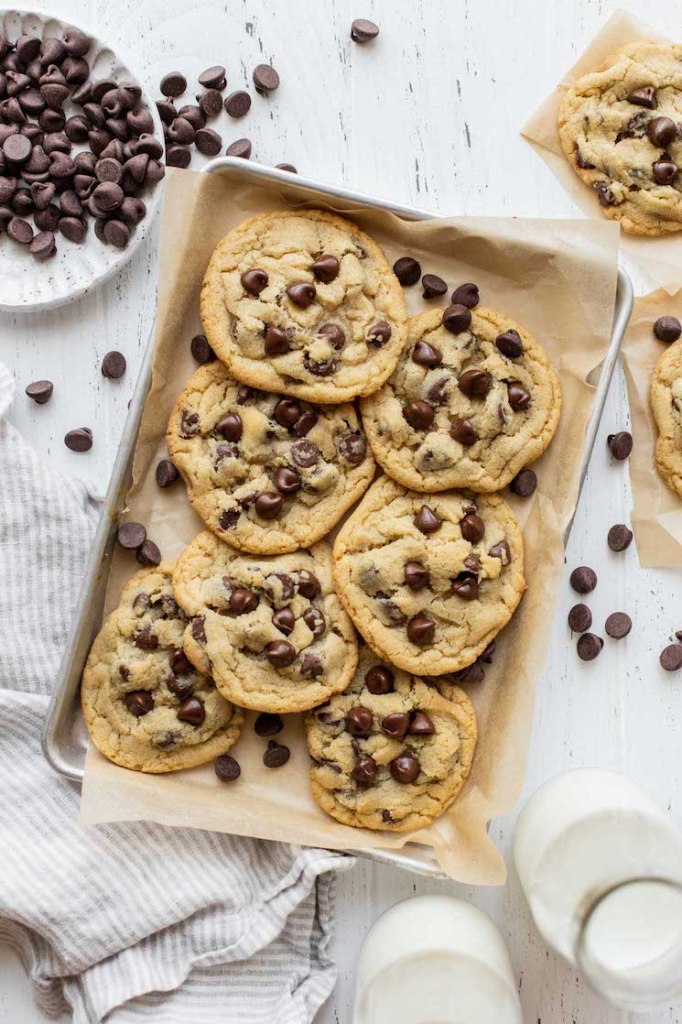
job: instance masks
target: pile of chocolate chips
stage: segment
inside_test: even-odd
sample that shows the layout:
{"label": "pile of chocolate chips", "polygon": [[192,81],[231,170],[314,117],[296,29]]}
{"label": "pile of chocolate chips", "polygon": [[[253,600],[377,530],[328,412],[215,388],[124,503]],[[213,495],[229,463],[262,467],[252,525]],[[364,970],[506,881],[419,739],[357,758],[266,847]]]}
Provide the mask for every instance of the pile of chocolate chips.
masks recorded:
{"label": "pile of chocolate chips", "polygon": [[99,240],[117,248],[126,248],[132,228],[144,218],[147,209],[139,194],[157,184],[164,176],[163,145],[155,135],[152,114],[141,102],[141,88],[135,84],[106,79],[92,80],[87,58],[92,42],[80,29],[67,28],[61,38],[43,38],[22,35],[12,43],[0,28],[0,229],[16,242],[27,246],[36,260],[44,260],[56,253],[56,232],[76,244],[86,240],[89,214],[95,220],[94,231]]}

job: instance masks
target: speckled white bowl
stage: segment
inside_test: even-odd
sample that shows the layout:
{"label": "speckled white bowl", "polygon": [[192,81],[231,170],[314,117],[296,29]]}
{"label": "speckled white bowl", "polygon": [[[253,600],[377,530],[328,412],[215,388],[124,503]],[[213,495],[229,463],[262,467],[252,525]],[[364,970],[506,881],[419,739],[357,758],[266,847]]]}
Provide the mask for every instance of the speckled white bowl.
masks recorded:
{"label": "speckled white bowl", "polygon": [[[132,229],[129,245],[121,251],[103,243],[94,235],[94,219],[88,216],[88,230],[85,241],[80,244],[73,243],[57,232],[57,254],[44,262],[36,261],[25,246],[14,243],[4,232],[0,237],[0,310],[9,311],[42,310],[72,301],[86,294],[114,275],[132,256],[141,243],[154,220],[159,208],[164,184],[163,180],[140,195],[147,207],[147,216]],[[92,44],[86,58],[90,64],[92,79],[109,77],[117,81],[129,81],[141,86],[140,80],[118,56],[86,27],[42,13],[35,13],[14,9],[0,10],[0,23],[12,42],[21,34],[43,37],[60,36],[69,25],[80,28],[90,36]],[[156,107],[143,88],[142,101],[149,109],[154,119],[154,133],[163,143],[163,131]],[[69,102],[65,105],[70,114],[80,110]],[[74,152],[88,147],[75,145]]]}

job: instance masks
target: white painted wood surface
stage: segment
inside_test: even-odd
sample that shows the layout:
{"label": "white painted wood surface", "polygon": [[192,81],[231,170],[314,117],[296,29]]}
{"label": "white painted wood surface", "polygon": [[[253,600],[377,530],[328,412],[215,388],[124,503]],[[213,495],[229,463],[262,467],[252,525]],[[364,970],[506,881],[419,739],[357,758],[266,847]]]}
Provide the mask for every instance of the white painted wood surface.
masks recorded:
{"label": "white painted wood surface", "polygon": [[[203,0],[201,6],[175,0],[52,0],[51,7],[60,16],[88,22],[127,54],[153,88],[163,72],[177,68],[192,76],[214,62],[227,64],[229,90],[246,85],[253,65],[270,59],[281,73],[282,88],[268,101],[257,97],[247,119],[218,125],[227,142],[247,134],[254,142],[254,157],[268,164],[288,160],[312,176],[446,213],[571,216],[577,213],[556,182],[518,135],[518,128],[616,5],[604,0],[365,0],[357,5],[344,0]],[[659,670],[657,654],[682,623],[680,572],[639,570],[634,549],[616,556],[605,545],[608,526],[628,520],[630,501],[626,467],[608,465],[605,433],[627,425],[625,393],[620,371],[614,381],[567,555],[567,568],[587,562],[596,568],[601,582],[591,602],[598,632],[609,611],[628,610],[636,625],[627,641],[609,643],[595,664],[578,663],[564,620],[573,599],[566,583],[557,611],[550,654],[538,694],[526,792],[565,767],[592,764],[623,768],[647,786],[680,822],[682,680]],[[85,300],[47,315],[0,315],[0,358],[15,372],[19,391],[12,419],[50,463],[87,478],[99,492],[105,488],[154,309],[155,233],[121,276]],[[470,898],[493,916],[509,944],[528,1024],[622,1024],[635,1018],[601,1005],[575,973],[548,951],[533,929],[512,870],[507,887],[474,891],[447,883],[428,882],[399,871],[362,862],[339,879],[337,942],[339,981],[334,995],[319,1017],[320,1024],[350,1024],[354,966],[360,941],[377,913],[412,893],[451,892]],[[0,1024],[41,1022],[15,955],[0,948]],[[679,6],[672,0],[632,0],[631,11],[679,37]],[[350,22],[356,15],[374,18],[382,28],[376,44],[358,48],[347,39]],[[103,381],[98,366],[109,348],[123,351],[130,368],[122,382]],[[95,446],[88,455],[68,453],[61,440],[69,428],[87,425],[94,430]],[[48,406],[37,407],[22,394],[26,383],[46,376],[55,382],[55,395]],[[505,854],[509,853],[515,814],[494,823],[491,832]],[[682,1019],[682,1010],[637,1017],[644,1024],[674,1024]]]}

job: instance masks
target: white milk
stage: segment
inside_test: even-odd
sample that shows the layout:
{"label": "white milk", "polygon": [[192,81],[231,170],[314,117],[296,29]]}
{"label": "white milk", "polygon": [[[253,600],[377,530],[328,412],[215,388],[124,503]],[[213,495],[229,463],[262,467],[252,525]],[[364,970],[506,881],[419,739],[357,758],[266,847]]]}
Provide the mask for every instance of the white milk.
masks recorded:
{"label": "white milk", "polygon": [[573,964],[581,967],[596,990],[611,1002],[626,1009],[653,1009],[682,996],[682,839],[662,810],[638,784],[620,773],[599,769],[581,769],[564,773],[542,786],[529,800],[519,816],[514,843],[514,857],[519,877],[538,929],[549,944]]}
{"label": "white milk", "polygon": [[409,899],[390,908],[374,923],[363,944],[358,962],[354,1024],[512,1024],[522,1024],[521,1010],[507,949],[499,932],[487,916],[473,906],[454,897],[440,896],[423,896]]}

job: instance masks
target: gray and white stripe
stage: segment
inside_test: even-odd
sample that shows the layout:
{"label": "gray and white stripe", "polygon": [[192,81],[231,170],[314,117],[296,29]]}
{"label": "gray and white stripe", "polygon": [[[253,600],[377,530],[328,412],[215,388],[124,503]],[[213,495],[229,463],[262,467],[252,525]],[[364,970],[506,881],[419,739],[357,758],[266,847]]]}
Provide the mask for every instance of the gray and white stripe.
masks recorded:
{"label": "gray and white stripe", "polygon": [[[75,1024],[103,1021],[126,1024],[152,1020],[157,1024],[300,1024],[311,1019],[334,985],[335,971],[329,949],[334,907],[334,871],[351,863],[338,854],[188,829],[171,829],[145,822],[83,829],[76,824],[79,789],[50,770],[40,751],[41,726],[64,645],[98,511],[97,503],[79,483],[49,470],[6,420],[0,421],[0,765],[0,940],[12,943],[22,957],[44,1010],[52,1015],[70,1006]],[[0,417],[6,412],[12,398],[12,377],[0,366]]]}

